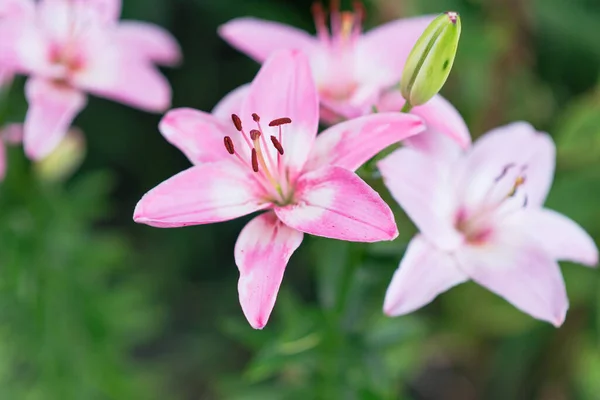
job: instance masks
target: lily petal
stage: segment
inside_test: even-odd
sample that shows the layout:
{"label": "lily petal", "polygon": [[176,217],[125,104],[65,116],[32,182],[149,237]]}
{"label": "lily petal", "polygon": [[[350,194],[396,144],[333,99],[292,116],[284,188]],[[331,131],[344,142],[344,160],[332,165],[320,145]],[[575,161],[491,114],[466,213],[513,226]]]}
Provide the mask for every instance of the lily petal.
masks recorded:
{"label": "lily petal", "polygon": [[556,260],[563,260],[575,262],[590,266],[595,266],[598,262],[598,250],[591,236],[580,226],[576,222],[561,214],[549,209],[534,209],[526,209],[519,217],[519,228],[524,232],[530,235],[531,239],[537,241],[540,246],[544,249]]}
{"label": "lily petal", "polygon": [[383,177],[384,182],[392,195],[427,239],[443,250],[453,250],[462,243],[463,237],[454,227],[457,199],[456,191],[450,180],[448,164],[415,149],[409,148],[402,148],[389,155],[378,163],[378,167]]}
{"label": "lily petal", "polygon": [[314,170],[329,165],[335,165],[354,171],[382,150],[395,143],[424,131],[425,127],[421,119],[413,115],[398,113],[380,113],[361,117],[335,125],[321,133],[317,138],[305,169]]}
{"label": "lily petal", "polygon": [[[66,0],[67,3],[79,5],[95,13],[97,18],[103,23],[113,23],[117,22],[121,14],[122,0]],[[43,0],[43,2],[50,3],[55,2],[58,0]]]}
{"label": "lily petal", "polygon": [[120,43],[133,52],[140,54],[144,59],[164,65],[173,66],[181,63],[181,49],[175,38],[165,29],[157,25],[136,21],[121,21],[116,28],[116,34]]}
{"label": "lily petal", "polygon": [[423,16],[397,20],[383,25],[368,32],[359,39],[355,53],[356,73],[357,80],[363,83],[376,83],[381,87],[391,86],[399,81],[407,58],[417,40],[435,16]]}
{"label": "lily petal", "polygon": [[297,203],[290,206],[275,208],[276,215],[287,225],[306,233],[329,238],[361,242],[373,242],[387,240],[393,240],[398,234],[392,211],[379,195],[353,172],[336,166],[331,166],[305,174],[298,179],[295,196]]}
{"label": "lily petal", "polygon": [[303,31],[284,24],[248,17],[231,20],[218,28],[218,34],[233,47],[246,54],[257,61],[262,62],[275,52],[279,50],[301,50],[305,52],[310,52],[318,43],[314,37]]}
{"label": "lily petal", "polygon": [[74,118],[86,105],[86,96],[81,92],[65,85],[58,84],[38,78],[32,78],[27,81],[25,89],[29,107],[24,124],[24,144],[25,152],[29,158],[37,160],[49,154],[58,144],[67,132]]}
{"label": "lily petal", "polygon": [[245,84],[235,89],[230,92],[213,108],[212,113],[215,117],[230,124],[232,114],[240,114],[242,110],[242,105],[250,90],[250,84]]}
{"label": "lily petal", "polygon": [[466,246],[455,254],[460,268],[476,282],[502,297],[519,309],[538,319],[550,322],[557,327],[563,324],[568,308],[568,300],[564,283],[559,266],[544,250],[532,243],[523,242],[519,243],[492,243],[480,246]]}
{"label": "lily petal", "polygon": [[[277,127],[271,128],[267,127],[270,121],[284,117],[291,118],[291,124],[283,126],[282,145],[286,152],[282,157],[285,165],[290,171],[290,179],[294,179],[297,173],[301,171],[313,146],[318,127],[319,113],[319,101],[316,87],[311,72],[307,57],[298,51],[279,51],[269,58],[263,66],[251,84],[249,92],[243,104],[243,111],[241,116],[245,126],[251,126],[256,125],[251,117],[252,113],[259,114],[264,128],[276,135],[278,131]],[[274,157],[276,153],[275,148],[269,148]]]}
{"label": "lily petal", "polygon": [[[415,107],[411,110],[411,114],[417,115],[423,118],[426,126],[426,131],[422,134],[409,139],[404,144],[430,153],[438,151],[439,140],[437,140],[438,135],[443,135],[448,137],[458,144],[461,148],[466,149],[471,146],[471,138],[467,125],[460,114],[449,101],[439,95],[435,95],[430,101],[423,105]],[[391,90],[383,95],[378,105],[378,111],[400,111],[406,103],[399,90]]]}
{"label": "lily petal", "polygon": [[251,174],[251,169],[245,169],[240,167],[232,161],[221,161],[192,167],[168,179],[144,195],[137,205],[134,212],[134,220],[139,223],[162,228],[179,227],[219,222],[229,220],[255,212],[269,207],[269,204],[262,200],[263,192],[255,179]]}
{"label": "lily petal", "polygon": [[[182,151],[193,164],[219,161],[231,157],[224,146],[224,137],[233,131],[232,126],[228,126],[223,122],[210,114],[192,109],[186,108],[172,109],[164,116],[159,125],[159,130],[168,141]],[[230,135],[231,139],[237,141],[240,135]]]}
{"label": "lily petal", "polygon": [[400,264],[399,268],[395,273],[387,290],[384,303],[384,312],[390,316],[397,316],[406,314],[418,309],[431,302],[440,294],[455,286],[468,280],[468,276],[458,268],[455,260],[447,253],[441,251],[427,242],[422,236],[418,235],[412,239]]}
{"label": "lily petal", "polygon": [[476,208],[484,201],[493,182],[509,165],[526,166],[524,171],[526,179],[522,189],[527,195],[529,206],[540,206],[544,202],[553,180],[555,157],[555,148],[551,139],[547,134],[538,132],[529,124],[524,122],[516,122],[493,130],[484,135],[474,144],[472,149],[465,161],[458,166],[458,176],[463,175],[463,178],[458,178],[464,192],[464,203],[467,208]]}
{"label": "lily petal", "polygon": [[256,329],[261,329],[266,325],[275,303],[284,272],[290,258],[294,252],[300,245],[303,239],[303,233],[288,227],[284,224],[271,212],[267,212],[256,217],[245,226],[237,240],[235,247],[235,260],[240,272],[240,278],[238,284],[239,297],[243,312],[251,326]]}
{"label": "lily petal", "polygon": [[115,47],[106,51],[92,54],[88,66],[73,78],[74,84],[96,95],[114,100],[150,112],[162,112],[169,108],[171,101],[171,88],[165,77],[154,67],[133,54],[127,54],[121,49]]}

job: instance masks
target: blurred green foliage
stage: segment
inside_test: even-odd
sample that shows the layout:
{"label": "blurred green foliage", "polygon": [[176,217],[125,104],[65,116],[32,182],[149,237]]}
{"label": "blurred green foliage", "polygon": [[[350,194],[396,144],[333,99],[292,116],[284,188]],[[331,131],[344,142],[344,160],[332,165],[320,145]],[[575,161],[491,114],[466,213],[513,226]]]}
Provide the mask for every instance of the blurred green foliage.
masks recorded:
{"label": "blurred green foliage", "polygon": [[[474,284],[462,284],[411,316],[389,319],[380,312],[385,289],[415,229],[399,208],[395,209],[401,234],[395,242],[365,246],[309,237],[291,261],[270,324],[262,331],[253,331],[243,317],[237,299],[233,246],[244,221],[166,231],[133,224],[131,217],[135,203],[151,187],[188,166],[188,161],[161,137],[156,127],[160,117],[94,98],[75,124],[85,131],[89,153],[81,170],[66,185],[39,183],[18,148],[10,151],[9,175],[0,192],[0,399],[62,400],[125,399],[412,399],[416,400],[523,399],[598,399],[600,391],[600,280],[595,270],[565,264],[563,269],[572,306],[565,325],[558,330],[524,315],[501,299]],[[578,221],[598,240],[600,233],[600,85],[600,45],[597,40],[600,3],[593,0],[374,0],[368,2],[368,28],[399,17],[452,10],[461,12],[463,32],[454,69],[442,93],[462,112],[475,138],[496,125],[523,119],[552,134],[558,146],[558,174],[547,205]],[[184,49],[185,65],[166,72],[174,88],[174,105],[210,110],[225,93],[252,79],[259,66],[221,41],[215,33],[218,25],[232,18],[248,15],[280,21],[311,30],[310,1],[244,0],[124,0],[124,18],[152,21],[174,32]],[[19,81],[11,91],[5,119],[22,121],[25,105]],[[369,182],[389,199],[380,181]]]}

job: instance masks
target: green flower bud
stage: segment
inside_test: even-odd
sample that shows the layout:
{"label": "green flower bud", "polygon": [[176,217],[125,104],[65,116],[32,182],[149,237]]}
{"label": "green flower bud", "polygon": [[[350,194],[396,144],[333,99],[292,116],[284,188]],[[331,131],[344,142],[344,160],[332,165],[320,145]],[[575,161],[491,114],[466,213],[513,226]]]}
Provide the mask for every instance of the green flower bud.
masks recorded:
{"label": "green flower bud", "polygon": [[434,19],[417,41],[408,58],[403,73],[400,88],[403,96],[407,102],[405,109],[424,104],[440,91],[449,76],[455,58],[461,31],[461,24],[459,15],[455,12],[447,12]]}

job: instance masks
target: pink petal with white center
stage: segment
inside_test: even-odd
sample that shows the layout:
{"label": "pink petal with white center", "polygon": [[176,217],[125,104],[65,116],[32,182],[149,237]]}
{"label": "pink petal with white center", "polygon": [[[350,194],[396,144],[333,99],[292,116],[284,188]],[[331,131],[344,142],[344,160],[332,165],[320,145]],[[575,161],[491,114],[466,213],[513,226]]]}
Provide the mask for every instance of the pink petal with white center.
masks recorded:
{"label": "pink petal with white center", "polygon": [[[311,72],[307,57],[298,51],[279,51],[269,58],[263,66],[251,84],[249,92],[243,104],[241,117],[246,128],[256,126],[251,117],[252,113],[258,114],[266,134],[275,134],[278,128],[268,128],[269,121],[285,117],[290,118],[292,122],[283,126],[282,144],[286,152],[282,158],[292,180],[302,169],[312,148],[317,133],[319,116],[319,103],[317,91]],[[275,148],[270,148],[271,153],[275,154]]]}
{"label": "pink petal with white center", "polygon": [[264,61],[275,52],[279,50],[300,50],[309,53],[317,46],[318,42],[314,37],[303,31],[284,24],[247,17],[232,20],[222,25],[218,29],[219,35],[233,47],[260,62]]}
{"label": "pink petal with white center", "polygon": [[590,266],[595,266],[598,262],[598,250],[594,241],[586,231],[580,226],[572,220],[565,216],[552,210],[544,209],[528,208],[519,217],[519,228],[528,235],[544,249],[556,260],[563,260],[575,262]]}
{"label": "pink petal with white center", "polygon": [[116,34],[121,45],[125,46],[129,50],[138,54],[146,60],[158,63],[164,65],[173,66],[181,63],[181,49],[175,38],[166,30],[160,26],[138,21],[121,21],[116,28]]}
{"label": "pink petal with white center", "polygon": [[108,49],[106,51],[94,53],[93,58],[89,60],[89,65],[72,79],[76,85],[96,95],[110,99],[150,112],[163,112],[169,108],[171,101],[171,88],[165,77],[154,67],[133,54],[126,54],[116,48]]}
{"label": "pink petal with white center", "polygon": [[180,227],[218,222],[229,220],[267,208],[271,205],[263,200],[264,192],[255,179],[250,168],[242,168],[232,160],[204,164],[195,166],[176,175],[160,184],[144,195],[137,205],[134,212],[134,220],[139,223],[162,228]]}
{"label": "pink petal with white center", "polygon": [[247,224],[241,232],[235,246],[235,260],[240,272],[240,278],[238,284],[239,297],[243,312],[251,326],[256,329],[261,329],[266,325],[275,303],[284,272],[290,258],[294,252],[300,245],[303,239],[303,233],[288,227],[284,224],[271,212],[267,212],[256,217]]}
{"label": "pink petal with white center", "polygon": [[31,159],[38,160],[49,154],[58,144],[67,132],[75,116],[83,109],[87,102],[86,97],[82,92],[68,86],[37,78],[30,78],[27,82],[25,90],[29,105],[24,124],[24,146],[26,155]]}
{"label": "pink petal with white center", "polygon": [[287,225],[306,233],[329,238],[360,242],[374,242],[395,239],[398,234],[392,211],[376,192],[363,181],[354,173],[338,166],[330,166],[302,175],[297,182],[295,196],[295,204],[283,207],[275,208],[276,215]]}
{"label": "pink petal with white center", "polygon": [[242,110],[242,105],[244,100],[248,94],[250,89],[250,84],[245,84],[229,92],[213,109],[211,113],[217,118],[227,123],[231,124],[231,118],[232,114],[240,114]]}
{"label": "pink petal with white center", "polygon": [[416,310],[431,302],[440,294],[455,286],[468,280],[468,276],[458,268],[456,262],[449,253],[444,252],[429,244],[421,235],[414,237],[409,244],[405,254],[388,287],[384,303],[384,312],[390,316],[397,316],[406,314]]}
{"label": "pink petal with white center", "polygon": [[216,117],[210,114],[192,109],[186,108],[170,110],[162,119],[159,125],[159,130],[168,141],[182,151],[193,164],[219,161],[233,157],[227,151],[224,145],[224,137],[229,134],[233,141],[235,139],[236,148],[242,147],[242,142],[239,140],[240,134],[233,129],[233,125],[227,125]]}
{"label": "pink petal with white center", "polygon": [[477,246],[466,246],[455,254],[460,268],[476,282],[502,297],[524,312],[529,314],[538,319],[547,321],[557,327],[563,324],[568,308],[568,300],[564,283],[559,266],[544,250],[533,243],[522,239],[518,232],[507,232],[510,237]]}
{"label": "pink petal with white center", "polygon": [[493,130],[484,135],[474,144],[470,153],[457,170],[459,184],[462,188],[464,195],[464,206],[468,209],[476,209],[486,202],[489,191],[497,178],[510,166],[521,169],[524,165],[525,183],[520,189],[527,194],[528,204],[538,206],[543,203],[551,185],[554,171],[555,147],[548,134],[537,132],[529,123],[517,122]]}
{"label": "pink petal with white center", "polygon": [[451,163],[431,156],[412,148],[402,148],[389,155],[378,163],[378,167],[383,177],[384,183],[392,195],[428,240],[443,250],[451,250],[457,248],[463,241],[463,236],[454,227],[457,211],[458,197],[449,175]]}
{"label": "pink petal with white center", "polygon": [[412,115],[399,113],[379,113],[358,118],[337,124],[321,133],[317,138],[306,166],[306,170],[314,170],[329,165],[335,165],[353,171],[384,149],[407,138],[421,133],[425,128],[421,118]]}
{"label": "pink petal with white center", "polygon": [[[409,139],[404,143],[410,146],[428,152],[435,152],[439,150],[439,146],[438,135],[444,135],[448,137],[458,144],[463,150],[471,146],[471,137],[467,126],[462,117],[452,104],[440,95],[436,95],[430,101],[423,105],[415,107],[411,110],[411,114],[417,115],[423,118],[426,126],[426,133]],[[394,89],[389,91],[382,96],[377,107],[380,112],[385,111],[400,111],[404,105],[405,101],[398,89]]]}
{"label": "pink petal with white center", "polygon": [[368,83],[375,83],[382,88],[396,84],[400,78],[407,58],[417,40],[435,16],[422,16],[413,18],[396,20],[383,25],[368,32],[359,38],[355,52],[355,71],[356,79],[363,84]]}

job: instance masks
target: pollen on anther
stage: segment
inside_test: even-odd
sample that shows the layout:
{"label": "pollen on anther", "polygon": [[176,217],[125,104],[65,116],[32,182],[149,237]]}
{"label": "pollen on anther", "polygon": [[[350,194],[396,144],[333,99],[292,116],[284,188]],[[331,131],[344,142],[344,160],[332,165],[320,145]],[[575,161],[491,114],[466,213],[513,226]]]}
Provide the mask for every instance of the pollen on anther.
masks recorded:
{"label": "pollen on anther", "polygon": [[231,118],[235,127],[238,131],[242,131],[242,124],[241,120],[236,114],[232,114]]}
{"label": "pollen on anther", "polygon": [[252,117],[255,122],[260,122],[260,116],[258,114],[254,113],[253,112]]}
{"label": "pollen on anther", "polygon": [[229,154],[233,155],[235,152],[235,150],[234,145],[232,140],[229,136],[225,136],[224,139],[224,144]]}
{"label": "pollen on anther", "polygon": [[254,130],[254,129],[250,131],[250,136],[251,140],[255,141],[256,140],[260,138],[261,134],[262,133],[258,130]]}
{"label": "pollen on anther", "polygon": [[293,121],[291,119],[287,117],[282,117],[284,118],[279,118],[271,121],[269,124],[270,127],[280,126],[282,125],[289,124]]}
{"label": "pollen on anther", "polygon": [[270,138],[272,142],[273,145],[279,153],[281,155],[285,154],[284,153],[284,150],[281,144],[278,139],[274,136],[270,136]]}
{"label": "pollen on anther", "polygon": [[258,159],[256,149],[253,148],[252,150],[251,157],[252,168],[254,172],[258,172],[259,170]]}

